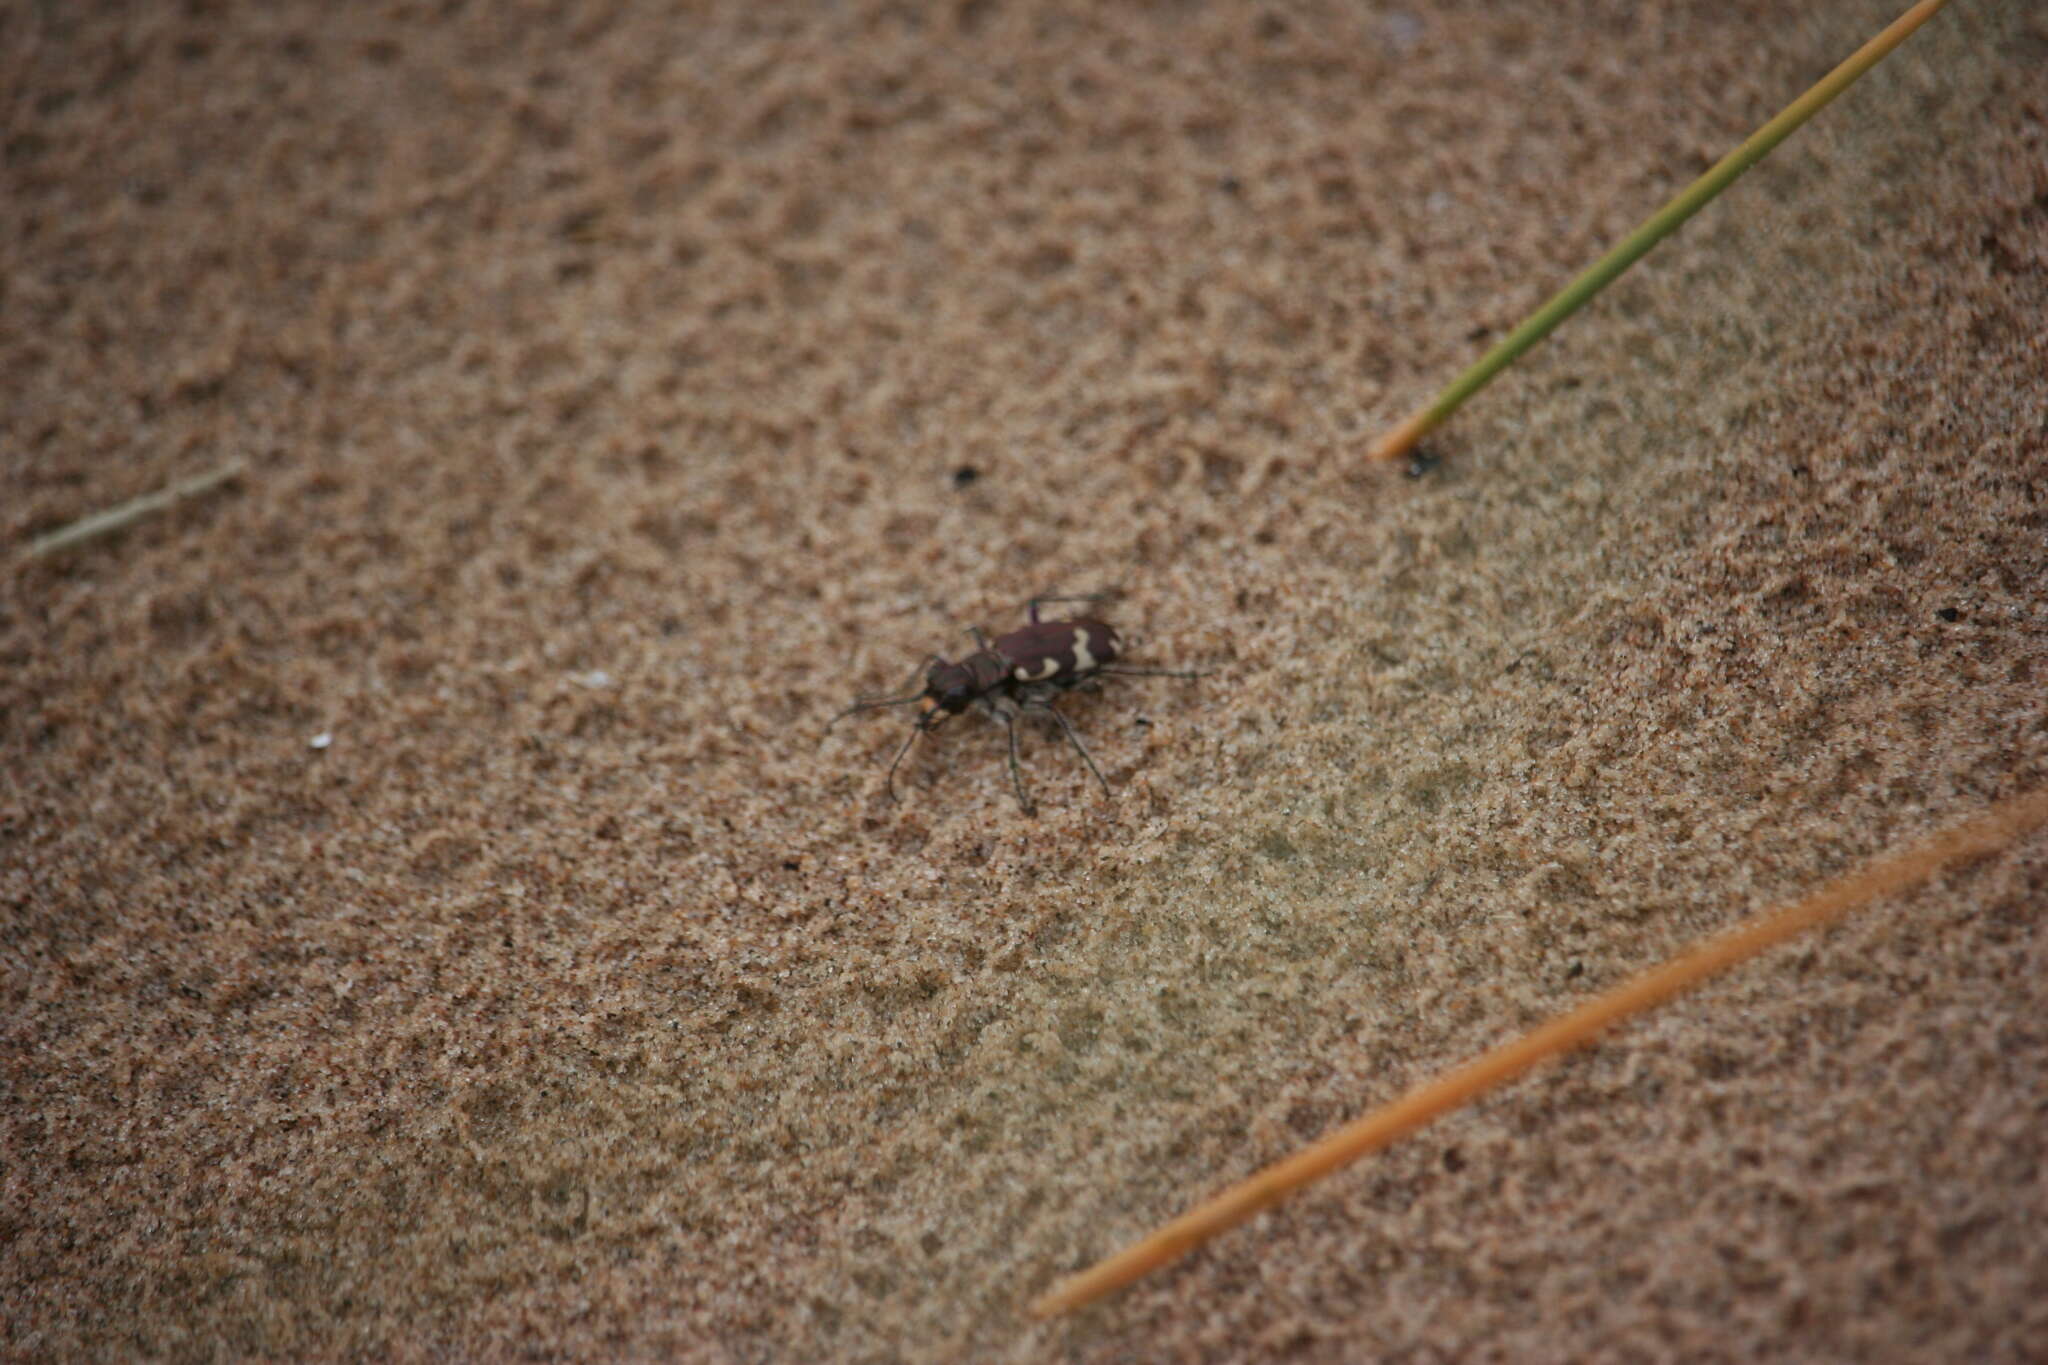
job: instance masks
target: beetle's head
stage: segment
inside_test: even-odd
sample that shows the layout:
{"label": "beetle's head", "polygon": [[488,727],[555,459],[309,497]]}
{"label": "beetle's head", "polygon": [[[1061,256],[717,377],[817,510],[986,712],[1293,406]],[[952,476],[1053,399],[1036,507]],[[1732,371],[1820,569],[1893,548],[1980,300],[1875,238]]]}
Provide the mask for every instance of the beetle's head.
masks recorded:
{"label": "beetle's head", "polygon": [[924,698],[927,702],[926,721],[934,724],[942,718],[960,714],[973,702],[981,690],[974,672],[967,664],[935,660],[926,673]]}

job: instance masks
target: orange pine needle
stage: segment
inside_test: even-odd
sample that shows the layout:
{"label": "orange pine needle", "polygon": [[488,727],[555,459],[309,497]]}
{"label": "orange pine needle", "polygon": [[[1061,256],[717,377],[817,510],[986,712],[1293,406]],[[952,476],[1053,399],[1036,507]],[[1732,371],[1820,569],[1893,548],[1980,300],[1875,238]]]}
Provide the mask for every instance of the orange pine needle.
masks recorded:
{"label": "orange pine needle", "polygon": [[1071,1310],[1169,1263],[1302,1186],[1388,1144],[1548,1058],[1586,1042],[1613,1023],[1656,1006],[1710,976],[1884,896],[1914,887],[1951,863],[1992,852],[2048,822],[2048,788],[1995,805],[1987,813],[1831,883],[1792,905],[1757,915],[1523,1036],[1359,1119],[1170,1222],[1136,1244],[1063,1281],[1028,1307],[1033,1316],[1043,1318]]}

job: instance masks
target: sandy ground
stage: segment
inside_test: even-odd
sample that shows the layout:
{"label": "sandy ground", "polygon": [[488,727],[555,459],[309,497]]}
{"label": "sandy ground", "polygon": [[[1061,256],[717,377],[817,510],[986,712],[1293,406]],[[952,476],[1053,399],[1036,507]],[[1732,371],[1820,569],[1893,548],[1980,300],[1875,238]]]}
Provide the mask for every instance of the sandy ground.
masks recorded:
{"label": "sandy ground", "polygon": [[[6,573],[0,600],[0,1353],[12,1358],[668,1358],[708,1360],[2039,1359],[2048,1355],[2048,841],[2035,837],[1742,972],[1338,1177],[1102,1307],[1043,1326],[1018,1311],[1053,1280],[1368,1107],[1770,902],[2048,779],[2048,26],[2038,5],[1963,0],[1456,420],[1424,478],[1361,463],[1365,442],[1895,13],[1892,3],[1459,5],[689,6],[621,3],[0,6],[0,535],[10,555],[64,522],[238,458],[238,480],[123,533]],[[997,728],[964,722],[918,745],[885,801],[882,771],[910,716],[827,717],[1048,592],[1112,589],[1134,663],[1215,669],[1201,681],[1127,680],[1067,707],[1115,790],[1106,800],[1049,727],[1024,736],[1040,817],[1016,810]]]}

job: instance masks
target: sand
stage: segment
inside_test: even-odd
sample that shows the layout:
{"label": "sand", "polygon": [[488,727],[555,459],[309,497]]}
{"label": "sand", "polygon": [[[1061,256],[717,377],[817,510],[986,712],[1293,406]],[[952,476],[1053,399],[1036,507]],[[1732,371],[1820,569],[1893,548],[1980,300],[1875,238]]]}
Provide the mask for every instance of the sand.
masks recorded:
{"label": "sand", "polygon": [[[1047,1284],[1349,1118],[1726,925],[2048,777],[2048,21],[2028,3],[1959,3],[1456,418],[1419,479],[1360,460],[1370,439],[1887,20],[1892,4],[1459,6],[677,6],[60,4],[0,10],[0,546],[0,1354],[18,1358],[649,1358],[700,1360],[2037,1359],[2048,1354],[2048,840],[2035,836],[1754,965],[1329,1181],[1100,1307],[1045,1325],[1020,1312]],[[1023,736],[1039,817],[1016,809],[999,730],[971,717],[921,742],[883,795],[905,711],[825,721],[1048,593],[1107,591],[1134,664],[1214,670],[1201,680],[1129,679],[1066,703],[1113,795],[1038,721]],[[238,477],[114,535],[22,564],[37,535],[237,459]]]}

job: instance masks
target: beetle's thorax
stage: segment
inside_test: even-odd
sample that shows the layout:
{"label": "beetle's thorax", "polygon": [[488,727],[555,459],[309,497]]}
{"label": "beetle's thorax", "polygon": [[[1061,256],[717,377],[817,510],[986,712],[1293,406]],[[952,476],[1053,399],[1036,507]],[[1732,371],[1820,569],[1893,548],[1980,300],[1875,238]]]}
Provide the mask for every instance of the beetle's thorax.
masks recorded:
{"label": "beetle's thorax", "polygon": [[936,660],[927,671],[925,693],[930,705],[930,713],[957,714],[1002,683],[1008,672],[1006,661],[992,650],[980,650],[956,662]]}

